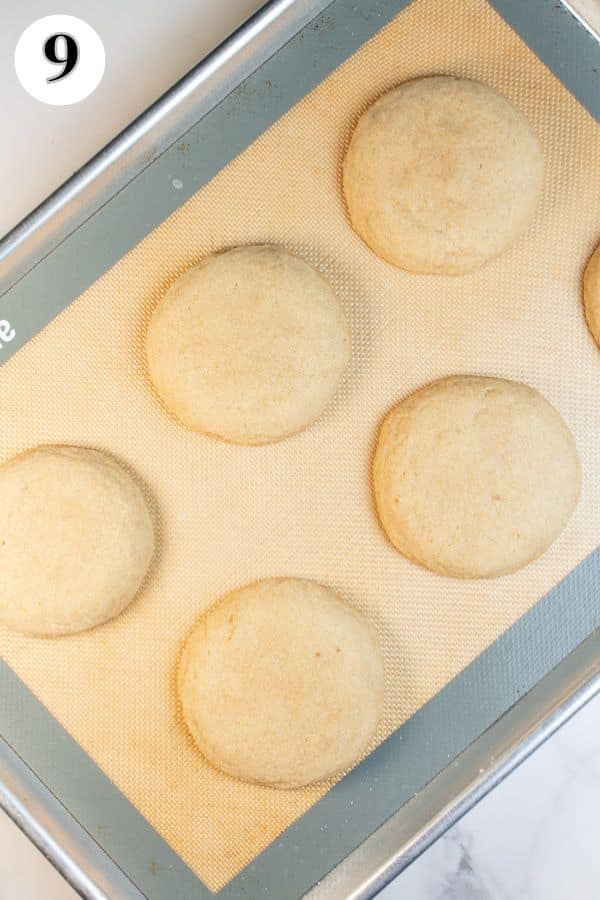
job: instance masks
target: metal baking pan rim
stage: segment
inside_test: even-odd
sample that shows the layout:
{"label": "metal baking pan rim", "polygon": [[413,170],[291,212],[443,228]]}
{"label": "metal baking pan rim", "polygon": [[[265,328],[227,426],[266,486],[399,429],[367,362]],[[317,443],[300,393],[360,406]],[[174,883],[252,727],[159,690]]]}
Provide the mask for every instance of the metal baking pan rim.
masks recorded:
{"label": "metal baking pan rim", "polygon": [[0,297],[161,154],[281,47],[330,4],[333,0],[267,0],[262,7],[149,107],[20,222],[0,239]]}
{"label": "metal baking pan rim", "polygon": [[343,897],[347,900],[366,900],[380,891],[523,762],[575,714],[600,693],[600,630],[596,630],[453,761],[389,819],[308,893],[307,897]]}
{"label": "metal baking pan rim", "polygon": [[[372,897],[411,863],[449,828],[600,692],[600,631],[596,630],[438,775],[312,889],[307,896],[316,898],[342,897],[352,900],[365,900]],[[27,766],[4,740],[0,738],[0,806],[80,895],[88,900],[140,900],[143,896],[116,864]]]}
{"label": "metal baking pan rim", "polygon": [[[119,183],[127,183],[206,112],[310,20],[329,5],[332,0],[271,0],[243,27],[137,120],[112,143],[0,242],[0,289],[12,285],[119,190]],[[348,897],[372,896],[569,718],[600,690],[599,634],[597,630],[419,793],[331,872],[314,890],[316,896],[338,896],[341,884],[352,884]],[[0,804],[83,896],[91,898],[142,896],[111,859],[3,740],[0,744]],[[172,115],[172,130],[157,140],[151,133],[159,120]],[[504,751],[491,757],[488,742],[501,734],[510,735]],[[421,822],[416,834],[401,836],[408,812]],[[93,205],[85,193],[104,172],[106,176]],[[170,102],[180,89],[186,115],[176,116]],[[444,782],[449,778],[457,793],[443,795]],[[281,43],[269,44],[264,37],[273,30]],[[71,829],[75,840],[69,849],[65,828]],[[582,21],[569,3],[563,6]],[[479,765],[487,752],[487,762]]]}

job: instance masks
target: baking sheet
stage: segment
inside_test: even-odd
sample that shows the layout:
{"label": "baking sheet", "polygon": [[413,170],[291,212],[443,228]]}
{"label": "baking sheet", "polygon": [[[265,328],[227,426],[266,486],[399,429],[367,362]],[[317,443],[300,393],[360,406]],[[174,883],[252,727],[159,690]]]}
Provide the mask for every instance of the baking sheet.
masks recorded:
{"label": "baking sheet", "polygon": [[[579,300],[579,280],[584,261],[598,237],[598,125],[485,3],[418,0],[106,275],[0,371],[3,457],[40,441],[68,441],[106,448],[135,469],[154,501],[162,547],[147,590],[122,618],[90,634],[49,642],[1,635],[3,657],[209,887],[221,886],[323,793],[322,787],[287,793],[241,785],[215,773],[197,756],[184,730],[175,704],[173,674],[178,648],[199,613],[230,587],[269,574],[296,574],[330,583],[369,614],[379,629],[387,661],[388,691],[380,739],[404,721],[598,544],[599,472],[594,456],[598,429],[599,355],[585,328]],[[369,467],[376,427],[393,402],[427,381],[455,371],[474,371],[522,379],[540,389],[561,411],[575,433],[585,470],[582,501],[566,532],[544,558],[518,574],[488,583],[453,582],[421,571],[391,550],[377,525],[371,505]],[[143,364],[143,333],[149,314],[163,291],[181,271],[213,249],[257,240],[282,242],[320,268],[336,285],[353,327],[354,357],[343,391],[323,419],[304,434],[268,448],[234,448],[186,432],[169,419],[150,392]],[[533,230],[511,251],[475,275],[452,280],[404,275],[373,257],[348,227],[339,190],[339,164],[354,120],[380,92],[407,78],[439,71],[468,75],[492,83],[522,106],[542,139],[548,163],[544,199]]]}

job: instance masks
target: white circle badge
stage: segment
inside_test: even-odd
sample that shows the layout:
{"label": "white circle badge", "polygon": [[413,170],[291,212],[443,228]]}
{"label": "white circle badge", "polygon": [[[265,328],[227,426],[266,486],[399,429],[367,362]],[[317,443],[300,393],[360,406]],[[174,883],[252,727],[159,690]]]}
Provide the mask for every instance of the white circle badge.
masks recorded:
{"label": "white circle badge", "polygon": [[21,84],[28,93],[39,101],[52,105],[69,105],[79,102],[91,94],[99,84],[103,76],[105,67],[105,52],[101,39],[92,27],[77,17],[68,15],[51,15],[36,20],[20,36],[15,50],[14,61],[17,76]]}

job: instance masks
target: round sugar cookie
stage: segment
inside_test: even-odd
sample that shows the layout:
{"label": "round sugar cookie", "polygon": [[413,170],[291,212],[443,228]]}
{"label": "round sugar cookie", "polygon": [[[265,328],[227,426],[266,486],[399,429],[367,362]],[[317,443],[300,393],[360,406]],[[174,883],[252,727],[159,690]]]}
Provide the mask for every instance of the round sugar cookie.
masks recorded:
{"label": "round sugar cookie", "polygon": [[587,322],[591,333],[598,345],[600,346],[600,244],[592,255],[586,267],[584,274],[584,303]]}
{"label": "round sugar cookie", "polygon": [[179,666],[178,685],[185,720],[202,754],[217,768],[240,779],[282,787],[294,787],[320,781],[352,766],[363,754],[374,735],[383,707],[383,665],[374,630],[363,616],[327,588],[311,581],[282,578],[266,580],[235,590],[210,610],[200,621],[186,643]]}
{"label": "round sugar cookie", "polygon": [[475,81],[447,76],[432,76],[404,83],[380,98],[362,115],[352,136],[343,164],[343,183],[350,219],[355,230],[375,253],[392,264],[415,273],[460,274],[477,268],[509,247],[530,224],[535,210],[543,183],[543,154],[539,143],[522,111],[490,87]]}
{"label": "round sugar cookie", "polygon": [[345,315],[332,287],[316,270],[281,247],[262,245],[239,247],[208,258],[182,275],[170,288],[152,316],[147,337],[147,353],[150,376],[165,405],[178,420],[191,429],[242,444],[260,444],[275,441],[305,428],[321,414],[337,389],[349,357],[350,339]]}
{"label": "round sugar cookie", "polygon": [[99,451],[79,447],[46,445],[37,447],[11,459],[0,467],[0,623],[25,634],[47,636],[77,632],[96,626],[118,615],[134,598],[148,569],[153,553],[154,542],[152,521],[142,493],[130,475],[111,457]]}
{"label": "round sugar cookie", "polygon": [[579,459],[573,437],[559,414],[537,391],[521,383],[501,379],[462,375],[439,380],[408,397],[390,412],[382,425],[374,461],[374,491],[379,518],[392,544],[405,556],[439,574],[465,578],[492,577],[515,571],[541,555],[559,535],[577,504],[581,479]]}

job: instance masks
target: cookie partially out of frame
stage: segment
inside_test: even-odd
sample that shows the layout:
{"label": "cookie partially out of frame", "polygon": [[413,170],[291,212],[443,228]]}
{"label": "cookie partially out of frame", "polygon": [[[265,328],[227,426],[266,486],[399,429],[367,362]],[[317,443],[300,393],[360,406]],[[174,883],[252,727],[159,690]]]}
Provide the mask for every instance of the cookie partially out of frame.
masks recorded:
{"label": "cookie partially out of frame", "polygon": [[587,322],[591,333],[598,345],[600,346],[600,244],[592,255],[586,267],[584,275],[584,303]]}
{"label": "cookie partially out of frame", "polygon": [[153,554],[154,540],[152,520],[141,490],[126,470],[107,454],[89,448],[47,445],[37,447],[11,459],[0,468],[0,622],[12,629],[31,635],[61,635],[91,628],[116,616],[133,600],[146,574]]}

